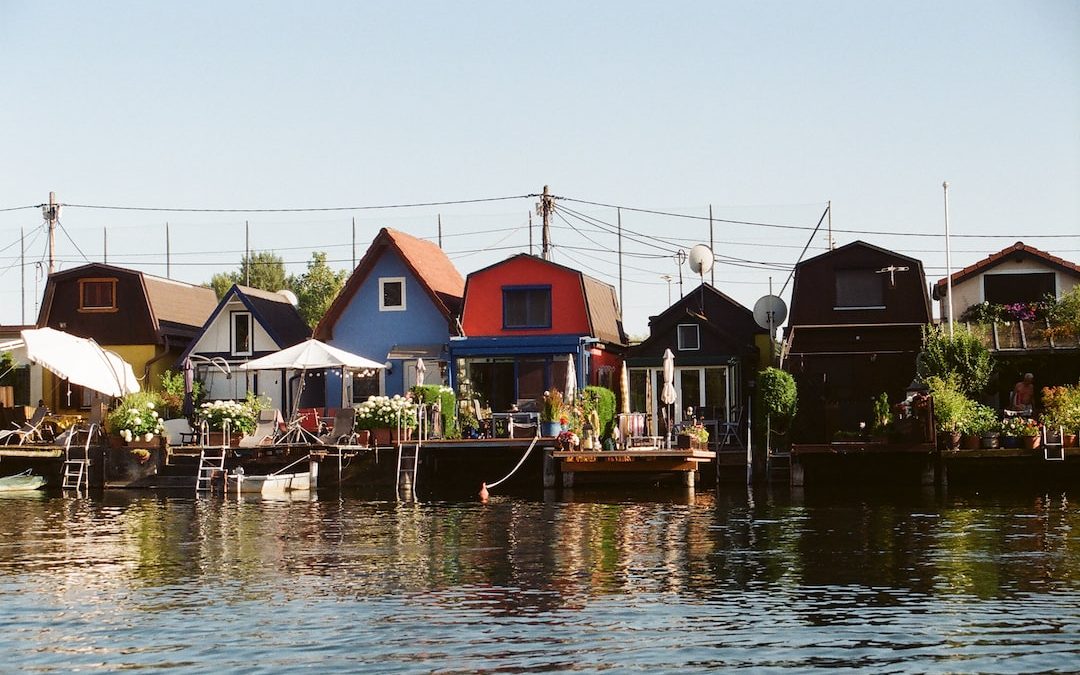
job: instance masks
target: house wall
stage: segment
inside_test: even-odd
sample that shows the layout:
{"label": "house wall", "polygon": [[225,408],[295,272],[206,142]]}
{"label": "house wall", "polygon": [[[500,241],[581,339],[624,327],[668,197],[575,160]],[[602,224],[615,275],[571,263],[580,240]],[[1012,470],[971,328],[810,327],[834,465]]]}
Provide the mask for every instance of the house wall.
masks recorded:
{"label": "house wall", "polygon": [[[566,334],[589,335],[590,330],[580,275],[574,271],[561,268],[531,257],[518,257],[469,275],[462,319],[464,331],[467,336],[513,336]],[[552,308],[552,326],[545,329],[504,329],[502,288],[506,286],[530,286],[551,286]]]}
{"label": "house wall", "polygon": [[[450,339],[447,320],[398,254],[388,247],[375,263],[367,277],[333,327],[333,338],[329,344],[381,363],[387,360],[387,356],[394,345],[446,345]],[[379,278],[402,276],[405,280],[405,311],[379,311]],[[390,373],[384,373],[383,392],[388,395],[404,394],[406,369],[402,361],[394,360]],[[327,401],[335,405],[341,395],[340,377],[327,377]]]}
{"label": "house wall", "polygon": [[[91,338],[103,346],[143,344],[154,344],[158,342],[141,282],[138,276],[113,269],[103,270],[90,269],[80,276],[59,278],[54,285],[53,295],[47,321],[44,326],[67,332],[77,336]],[[117,309],[113,311],[80,311],[79,278],[117,278],[116,299]],[[136,366],[136,375],[141,374]]]}
{"label": "house wall", "polygon": [[[1079,278],[1043,264],[1038,259],[1026,257],[1019,263],[1010,260],[989,268],[977,275],[952,286],[953,304],[956,318],[961,316],[968,307],[984,301],[983,274],[1017,274],[1054,272],[1058,298],[1080,284]],[[948,320],[948,299],[943,285],[939,302],[939,313],[944,320]]]}
{"label": "house wall", "polygon": [[[241,363],[250,360],[256,356],[232,356],[231,351],[231,313],[236,312],[245,312],[249,311],[241,301],[234,299],[229,301],[198,339],[192,353],[207,356],[221,356],[232,362]],[[258,321],[253,321],[252,344],[254,354],[261,355],[281,349]]]}

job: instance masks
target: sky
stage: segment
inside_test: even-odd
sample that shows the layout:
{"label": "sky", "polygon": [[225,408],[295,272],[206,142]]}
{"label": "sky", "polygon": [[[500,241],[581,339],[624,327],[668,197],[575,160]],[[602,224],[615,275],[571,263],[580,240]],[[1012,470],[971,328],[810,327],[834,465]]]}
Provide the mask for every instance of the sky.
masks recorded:
{"label": "sky", "polygon": [[[349,269],[363,251],[381,226],[436,240],[442,222],[443,247],[464,275],[519,252],[529,252],[529,218],[544,184],[556,195],[552,258],[621,288],[624,322],[631,335],[647,335],[648,320],[674,300],[701,282],[676,254],[710,240],[718,262],[706,280],[748,307],[770,291],[790,300],[790,269],[800,259],[827,251],[827,203],[836,246],[859,239],[921,259],[930,282],[946,274],[943,181],[947,181],[953,269],[958,269],[1019,240],[1074,261],[1080,260],[1080,1],[974,2],[385,2],[270,2],[100,3],[0,0],[0,324],[33,323],[48,267],[40,208],[52,190],[64,206],[55,251],[59,270],[98,260],[198,284],[237,268],[245,248],[274,251],[298,274],[314,251],[326,251],[334,268]],[[620,218],[623,232],[620,282],[615,229]],[[535,250],[539,251],[539,217],[532,215]]]}

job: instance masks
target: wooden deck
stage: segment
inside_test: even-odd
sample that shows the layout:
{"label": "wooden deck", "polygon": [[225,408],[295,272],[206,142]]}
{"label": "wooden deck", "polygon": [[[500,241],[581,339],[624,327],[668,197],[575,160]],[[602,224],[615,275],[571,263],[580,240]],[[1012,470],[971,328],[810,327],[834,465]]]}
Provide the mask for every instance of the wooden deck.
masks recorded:
{"label": "wooden deck", "polygon": [[610,451],[600,450],[556,450],[550,454],[562,475],[564,487],[573,487],[575,474],[604,474],[612,476],[631,474],[657,474],[674,473],[681,474],[682,483],[691,488],[694,484],[694,476],[701,463],[711,462],[716,459],[716,453],[708,450],[652,447],[636,447],[631,449]]}

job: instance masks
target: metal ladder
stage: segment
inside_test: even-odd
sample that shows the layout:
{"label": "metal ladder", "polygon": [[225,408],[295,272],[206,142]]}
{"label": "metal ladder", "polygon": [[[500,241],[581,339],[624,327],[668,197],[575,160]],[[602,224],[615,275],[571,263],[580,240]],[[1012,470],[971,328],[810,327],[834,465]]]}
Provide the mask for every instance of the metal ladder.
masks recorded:
{"label": "metal ladder", "polygon": [[64,461],[62,471],[62,489],[73,489],[78,491],[88,486],[88,473],[90,461],[89,452],[89,447],[94,436],[97,425],[92,423],[87,431],[85,444],[80,448],[77,443],[74,449],[76,454],[81,451],[81,457],[73,456],[72,440],[78,435],[74,433],[69,434],[65,442]]}
{"label": "metal ladder", "polygon": [[1058,427],[1057,442],[1050,442],[1051,435],[1048,429],[1044,426],[1043,431],[1042,445],[1044,450],[1044,460],[1049,461],[1065,461],[1064,436],[1063,428]]}
{"label": "metal ladder", "polygon": [[229,427],[227,419],[223,426],[223,445],[219,447],[207,447],[208,432],[207,425],[203,423],[200,435],[201,449],[196,484],[196,492],[205,492],[213,490],[213,480],[216,474],[224,476],[226,459],[228,452]]}
{"label": "metal ladder", "polygon": [[400,496],[403,488],[415,495],[417,481],[419,458],[421,444],[418,440],[416,443],[398,443],[397,477],[395,488]]}

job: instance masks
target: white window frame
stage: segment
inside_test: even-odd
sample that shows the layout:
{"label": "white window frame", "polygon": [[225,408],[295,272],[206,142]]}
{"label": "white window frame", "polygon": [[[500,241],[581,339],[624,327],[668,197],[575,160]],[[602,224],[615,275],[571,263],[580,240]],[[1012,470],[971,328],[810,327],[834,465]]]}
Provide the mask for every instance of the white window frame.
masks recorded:
{"label": "white window frame", "polygon": [[[230,314],[230,353],[235,356],[251,356],[254,352],[254,323],[250,312],[235,311]],[[237,333],[236,324],[237,318],[242,316],[247,318],[248,326],[248,351],[239,351],[237,348]]]}
{"label": "white window frame", "polygon": [[[696,324],[678,324],[677,331],[678,351],[699,351],[701,348],[700,329],[700,325]],[[683,342],[683,328],[690,328],[690,327],[694,328],[694,332],[697,338],[695,347],[691,347],[685,346]]]}
{"label": "white window frame", "polygon": [[[385,277],[379,279],[379,311],[405,311],[407,306],[406,297],[406,290],[407,286],[405,277]],[[384,303],[385,294],[384,289],[387,283],[399,283],[401,288],[401,302],[400,306],[386,306]]]}

